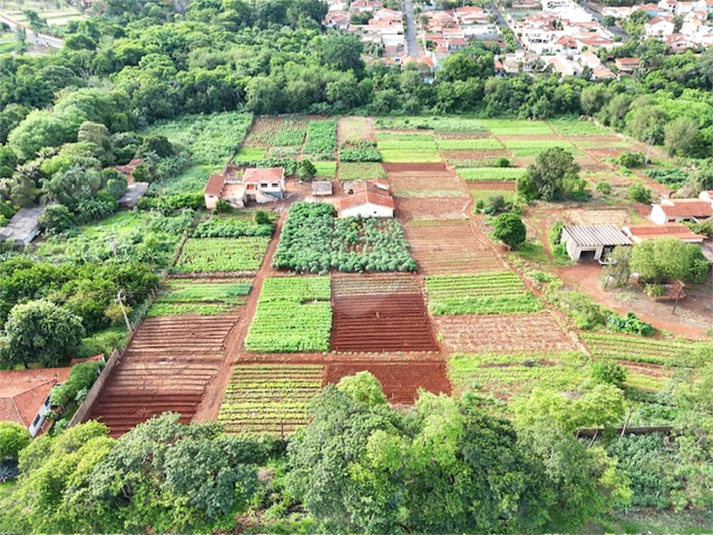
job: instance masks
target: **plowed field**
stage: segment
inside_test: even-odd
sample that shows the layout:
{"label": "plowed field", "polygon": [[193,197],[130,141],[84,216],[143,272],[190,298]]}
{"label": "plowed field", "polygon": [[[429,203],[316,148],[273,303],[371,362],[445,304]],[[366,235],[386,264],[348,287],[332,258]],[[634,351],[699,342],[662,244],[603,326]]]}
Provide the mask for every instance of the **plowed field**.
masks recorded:
{"label": "plowed field", "polygon": [[493,271],[502,269],[503,265],[499,257],[485,242],[480,240],[472,231],[467,221],[454,221],[448,222],[442,221],[432,224],[407,224],[405,228],[407,240],[411,246],[411,253],[416,260],[420,271],[428,275],[466,273],[480,271]]}
{"label": "plowed field", "polygon": [[207,317],[196,317],[178,316],[149,318],[143,322],[101,391],[98,399],[91,409],[87,419],[97,419],[109,426],[111,436],[118,437],[149,418],[167,411],[180,412],[182,422],[190,422],[202,399],[207,385],[215,376],[221,366],[226,338],[238,319],[237,314]]}
{"label": "plowed field", "polygon": [[[332,296],[333,320],[331,343],[332,350],[340,352],[437,351],[438,347],[420,290],[401,293],[390,293],[357,294],[345,291],[345,286],[350,284],[357,288],[361,283],[361,278],[355,277],[351,283],[345,276],[336,283],[337,289]],[[388,284],[388,278],[384,277],[383,284]]]}
{"label": "plowed field", "polygon": [[397,217],[403,222],[415,220],[454,219],[464,219],[470,199],[466,197],[450,197],[407,198],[403,197],[395,199]]}
{"label": "plowed field", "polygon": [[443,345],[447,351],[457,353],[503,353],[526,352],[575,351],[577,350],[567,333],[563,331],[547,311],[535,314],[438,316],[434,319],[438,331],[443,337]]}
{"label": "plowed field", "polygon": [[451,394],[451,386],[448,380],[445,362],[437,360],[428,361],[376,362],[371,361],[355,362],[339,362],[327,364],[326,381],[330,383],[336,383],[343,377],[355,374],[362,371],[368,371],[372,374],[381,382],[383,390],[389,402],[393,404],[406,405],[412,404],[417,398],[419,389],[423,389],[436,394],[441,393]]}

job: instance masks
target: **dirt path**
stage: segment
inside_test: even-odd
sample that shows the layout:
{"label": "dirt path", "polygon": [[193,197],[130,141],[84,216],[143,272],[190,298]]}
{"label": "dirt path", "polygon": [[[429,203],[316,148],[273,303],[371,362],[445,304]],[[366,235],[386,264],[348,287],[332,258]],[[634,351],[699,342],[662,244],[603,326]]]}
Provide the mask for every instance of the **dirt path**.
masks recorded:
{"label": "dirt path", "polygon": [[264,281],[267,277],[274,273],[272,266],[272,259],[278,244],[282,227],[287,216],[287,212],[283,210],[275,225],[275,230],[261,265],[252,282],[252,287],[245,304],[240,313],[240,318],[230,332],[226,340],[224,351],[225,355],[221,366],[213,380],[207,386],[202,401],[197,410],[193,420],[201,422],[217,420],[221,403],[232,373],[232,368],[242,350],[243,344],[253,317],[256,311],[259,298]]}

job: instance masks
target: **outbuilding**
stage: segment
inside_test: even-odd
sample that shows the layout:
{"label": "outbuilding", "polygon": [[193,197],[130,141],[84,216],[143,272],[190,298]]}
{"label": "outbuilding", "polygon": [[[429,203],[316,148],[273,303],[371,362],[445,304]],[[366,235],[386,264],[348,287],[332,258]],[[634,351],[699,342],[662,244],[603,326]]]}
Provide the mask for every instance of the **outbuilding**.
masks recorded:
{"label": "outbuilding", "polygon": [[333,190],[331,181],[313,181],[311,185],[312,187],[312,192],[313,196],[328,196],[332,195]]}
{"label": "outbuilding", "polygon": [[713,214],[713,207],[710,202],[702,199],[665,199],[659,204],[652,205],[652,210],[649,218],[655,223],[659,225],[663,225],[667,223],[676,223],[689,222],[698,223],[712,216]]}
{"label": "outbuilding", "polygon": [[339,207],[339,217],[343,218],[355,216],[366,217],[370,217],[393,218],[395,205],[390,192],[389,184],[383,181],[377,180],[369,180],[353,186],[351,194],[347,194],[340,202]]}
{"label": "outbuilding", "polygon": [[565,226],[562,231],[561,242],[565,243],[567,252],[572,260],[579,261],[584,259],[601,260],[615,247],[621,245],[631,245],[631,242],[623,232],[613,225],[575,225],[571,226]]}
{"label": "outbuilding", "polygon": [[21,208],[11,219],[7,226],[0,229],[0,241],[7,241],[12,243],[14,247],[23,247],[30,244],[41,231],[41,226],[39,223],[39,219],[43,212],[45,207],[41,205],[30,208]]}

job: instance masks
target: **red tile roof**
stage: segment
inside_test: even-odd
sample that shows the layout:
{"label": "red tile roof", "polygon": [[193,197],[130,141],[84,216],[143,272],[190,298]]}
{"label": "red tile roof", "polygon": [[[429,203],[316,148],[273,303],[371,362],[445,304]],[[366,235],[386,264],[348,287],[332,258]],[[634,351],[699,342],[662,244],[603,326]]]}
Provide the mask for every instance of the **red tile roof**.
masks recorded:
{"label": "red tile roof", "polygon": [[206,186],[205,190],[205,194],[214,196],[219,197],[224,185],[226,179],[225,175],[213,174],[215,175],[211,175]]}
{"label": "red tile roof", "polygon": [[642,240],[651,239],[661,237],[672,237],[684,240],[690,240],[701,241],[705,239],[705,236],[700,235],[693,233],[686,225],[675,223],[662,225],[632,225],[625,228],[625,232],[632,237]]}
{"label": "red tile roof", "polygon": [[713,216],[713,208],[710,203],[702,200],[685,199],[683,200],[673,200],[668,203],[660,205],[666,216],[683,217],[701,217],[703,218]]}
{"label": "red tile roof", "polygon": [[280,167],[278,168],[249,168],[244,171],[242,182],[245,183],[270,182],[279,181],[284,178],[284,168]]}
{"label": "red tile roof", "polygon": [[388,186],[388,182],[380,180],[371,180],[357,184],[354,188],[354,193],[343,198],[340,202],[340,210],[343,210],[364,204],[370,203],[394,209],[394,201],[388,189],[380,186]]}
{"label": "red tile roof", "polygon": [[70,367],[65,368],[49,368],[33,370],[20,370],[0,371],[0,421],[12,421],[29,427],[45,402],[53,386],[65,381],[69,375]]}

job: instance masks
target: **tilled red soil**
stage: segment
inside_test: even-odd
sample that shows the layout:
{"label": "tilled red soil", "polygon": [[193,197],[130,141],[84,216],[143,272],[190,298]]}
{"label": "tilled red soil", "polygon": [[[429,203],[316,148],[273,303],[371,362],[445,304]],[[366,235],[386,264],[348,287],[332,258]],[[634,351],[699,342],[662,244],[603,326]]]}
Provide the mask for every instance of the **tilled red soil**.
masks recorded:
{"label": "tilled red soil", "polygon": [[422,389],[437,394],[442,393],[451,394],[451,386],[448,380],[445,362],[436,360],[429,361],[381,362],[366,361],[356,362],[337,362],[328,364],[326,371],[326,383],[336,383],[342,378],[363,371],[367,371],[374,375],[382,384],[382,388],[390,404],[409,405],[414,403],[418,396],[418,390]]}
{"label": "tilled red soil", "polygon": [[333,297],[333,325],[331,339],[331,347],[333,351],[345,352],[426,351],[437,351],[438,347],[423,299],[422,294],[388,294],[386,295],[366,295]]}
{"label": "tilled red soil", "polygon": [[219,371],[224,357],[225,342],[229,332],[240,318],[236,314],[207,317],[176,316],[151,318],[144,321],[103,387],[87,418],[99,420],[109,426],[111,437],[118,437],[153,416],[169,410],[181,414],[181,422],[190,422],[204,396],[206,387]]}
{"label": "tilled red soil", "polygon": [[405,173],[442,172],[447,173],[446,165],[443,161],[438,163],[383,163],[382,165],[387,173],[400,173],[407,172]]}
{"label": "tilled red soil", "polygon": [[467,181],[466,184],[469,190],[486,190],[484,191],[492,190],[511,191],[515,191],[516,187],[516,181]]}

